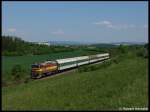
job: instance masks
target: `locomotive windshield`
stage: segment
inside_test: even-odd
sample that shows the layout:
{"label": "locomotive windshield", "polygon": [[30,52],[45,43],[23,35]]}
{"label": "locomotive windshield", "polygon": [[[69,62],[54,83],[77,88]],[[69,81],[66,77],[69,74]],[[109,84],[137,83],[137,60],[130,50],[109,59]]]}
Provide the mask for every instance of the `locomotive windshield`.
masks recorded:
{"label": "locomotive windshield", "polygon": [[32,68],[39,68],[39,65],[32,65]]}

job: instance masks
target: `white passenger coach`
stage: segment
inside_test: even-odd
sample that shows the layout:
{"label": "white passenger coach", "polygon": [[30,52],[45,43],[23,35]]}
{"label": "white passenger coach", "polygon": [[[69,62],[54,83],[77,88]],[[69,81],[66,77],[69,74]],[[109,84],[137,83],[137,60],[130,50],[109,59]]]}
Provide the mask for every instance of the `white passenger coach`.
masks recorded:
{"label": "white passenger coach", "polygon": [[55,73],[62,72],[64,70],[65,70],[76,67],[81,66],[87,64],[95,63],[100,61],[100,62],[104,60],[109,59],[109,53],[102,53],[104,54],[100,54],[85,56],[73,57],[73,58],[57,59],[58,60],[48,61],[49,60],[45,61],[46,62],[32,64],[31,73],[31,78],[40,78],[44,76],[50,75]]}
{"label": "white passenger coach", "polygon": [[109,58],[109,53],[103,53],[105,54],[100,54],[87,56],[83,56],[70,58],[62,59],[57,59],[56,61],[58,65],[58,70],[64,70],[70,68],[79,66],[87,64],[89,64],[100,61],[105,60]]}

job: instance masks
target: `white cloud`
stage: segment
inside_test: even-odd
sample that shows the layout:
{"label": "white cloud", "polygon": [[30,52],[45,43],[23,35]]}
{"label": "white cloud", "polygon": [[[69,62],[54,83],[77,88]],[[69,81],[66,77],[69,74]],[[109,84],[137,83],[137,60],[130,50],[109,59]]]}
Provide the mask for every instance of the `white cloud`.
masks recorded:
{"label": "white cloud", "polygon": [[59,30],[52,32],[51,33],[55,35],[60,35],[64,34],[64,31],[60,29]]}
{"label": "white cloud", "polygon": [[9,28],[8,31],[14,33],[12,32],[16,32],[16,29],[14,28]]}
{"label": "white cloud", "polygon": [[130,24],[132,25],[122,24],[118,25],[111,23],[113,22],[107,21],[106,20],[104,21],[96,22],[94,23],[95,25],[104,26],[108,28],[120,30],[118,29],[126,29],[131,28],[135,28],[137,26]]}
{"label": "white cloud", "polygon": [[111,22],[109,21],[99,21],[101,22],[96,22],[93,24],[100,25],[111,25]]}

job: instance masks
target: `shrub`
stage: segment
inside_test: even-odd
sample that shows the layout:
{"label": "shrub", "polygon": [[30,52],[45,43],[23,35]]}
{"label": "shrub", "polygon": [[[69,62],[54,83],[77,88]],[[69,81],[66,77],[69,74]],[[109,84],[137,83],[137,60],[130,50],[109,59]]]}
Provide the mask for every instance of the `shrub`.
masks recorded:
{"label": "shrub", "polygon": [[80,67],[78,69],[79,72],[87,72],[96,70],[107,67],[113,63],[110,61],[104,61],[103,63],[96,65],[91,65]]}
{"label": "shrub", "polygon": [[13,67],[11,71],[11,74],[13,78],[15,81],[19,81],[21,78],[21,76],[24,72],[24,70],[21,65],[18,64],[14,66]]}
{"label": "shrub", "polygon": [[25,77],[24,83],[28,83],[30,80],[30,78],[28,76],[26,79]]}
{"label": "shrub", "polygon": [[137,49],[136,56],[144,58],[148,58],[148,50],[144,48],[142,48],[138,50]]}
{"label": "shrub", "polygon": [[112,62],[116,64],[120,63],[119,62],[118,57],[116,57],[112,59]]}
{"label": "shrub", "polygon": [[97,69],[96,66],[90,66],[88,70],[89,71],[93,71]]}
{"label": "shrub", "polygon": [[124,54],[128,52],[128,46],[124,45],[120,45],[118,48],[119,52]]}
{"label": "shrub", "polygon": [[80,66],[78,69],[79,72],[86,72],[90,71],[90,66]]}

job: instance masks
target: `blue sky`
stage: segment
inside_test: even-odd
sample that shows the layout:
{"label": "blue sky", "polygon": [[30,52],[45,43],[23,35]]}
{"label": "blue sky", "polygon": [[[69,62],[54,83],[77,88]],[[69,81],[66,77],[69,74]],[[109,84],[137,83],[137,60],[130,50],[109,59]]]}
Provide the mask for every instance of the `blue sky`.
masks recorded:
{"label": "blue sky", "polygon": [[119,42],[123,41],[130,42],[148,42],[148,2],[144,1],[145,2],[114,2],[116,1],[108,2],[97,1],[93,2],[64,2],[66,1],[60,2],[19,2],[14,2],[6,1],[2,3],[2,35],[13,35],[18,36],[27,41],[51,41],[55,40],[64,41],[69,41],[92,42]]}

